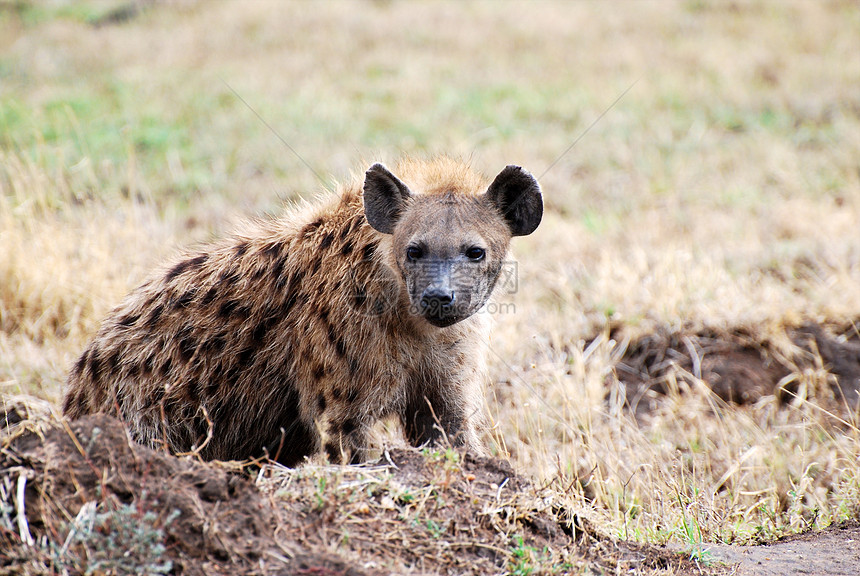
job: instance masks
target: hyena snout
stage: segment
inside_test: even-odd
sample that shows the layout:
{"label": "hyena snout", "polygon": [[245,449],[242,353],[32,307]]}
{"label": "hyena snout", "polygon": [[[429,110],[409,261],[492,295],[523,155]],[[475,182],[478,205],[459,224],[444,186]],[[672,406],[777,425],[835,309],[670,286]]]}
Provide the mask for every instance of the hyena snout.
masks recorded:
{"label": "hyena snout", "polygon": [[450,324],[465,315],[466,310],[458,310],[457,304],[456,293],[450,285],[449,281],[442,281],[428,286],[422,291],[420,302],[420,310],[423,316],[431,323],[437,325],[443,325]]}
{"label": "hyena snout", "polygon": [[446,327],[467,318],[476,312],[489,297],[490,285],[486,277],[487,271],[473,263],[459,262],[457,258],[449,260],[429,258],[408,268],[407,277],[413,313],[421,316],[432,325],[439,327]]}
{"label": "hyena snout", "polygon": [[441,286],[431,286],[424,290],[421,299],[421,307],[425,314],[440,314],[448,311],[454,307],[456,299],[456,294],[449,287]]}

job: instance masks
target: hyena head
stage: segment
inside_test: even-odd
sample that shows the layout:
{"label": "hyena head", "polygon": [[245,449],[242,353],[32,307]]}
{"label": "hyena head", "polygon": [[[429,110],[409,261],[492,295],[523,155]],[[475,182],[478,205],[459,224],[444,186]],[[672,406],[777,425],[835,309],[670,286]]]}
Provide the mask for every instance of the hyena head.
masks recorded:
{"label": "hyena head", "polygon": [[409,295],[412,311],[434,326],[447,327],[470,316],[480,309],[490,297],[502,268],[511,237],[531,234],[536,229],[542,217],[543,204],[539,185],[533,176],[518,166],[507,166],[485,190],[467,191],[435,186],[432,190],[413,191],[382,164],[376,163],[366,171],[363,194],[366,220],[379,232],[392,235],[392,259]]}

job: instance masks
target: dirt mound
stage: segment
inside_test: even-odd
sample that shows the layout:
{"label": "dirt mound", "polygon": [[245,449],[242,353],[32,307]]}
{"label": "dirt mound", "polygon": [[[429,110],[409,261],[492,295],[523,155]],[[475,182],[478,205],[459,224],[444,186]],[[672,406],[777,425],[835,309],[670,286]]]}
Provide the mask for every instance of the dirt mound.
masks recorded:
{"label": "dirt mound", "polygon": [[682,381],[694,378],[705,383],[723,400],[737,404],[753,403],[765,396],[773,395],[790,402],[800,392],[801,382],[791,375],[807,373],[822,373],[827,384],[828,397],[816,401],[850,409],[860,404],[860,334],[855,321],[844,326],[825,326],[810,324],[787,330],[781,343],[768,341],[739,329],[733,331],[703,330],[697,332],[677,331],[651,334],[630,342],[616,369],[618,379],[626,385],[628,402],[638,414],[653,410],[659,397],[667,393],[672,380]]}
{"label": "dirt mound", "polygon": [[538,487],[517,475],[505,461],[462,455],[451,450],[400,450],[391,450],[377,465],[356,467],[308,466],[293,470],[273,466],[264,471],[268,477],[261,485],[276,503],[286,547],[299,547],[320,552],[333,550],[375,574],[521,574],[544,573],[550,566],[552,573],[578,573],[585,569],[600,573],[649,573],[666,569],[674,574],[700,574],[698,565],[664,548],[621,542],[597,533],[587,522],[556,504],[561,501],[557,487]]}
{"label": "dirt mound", "polygon": [[[101,414],[59,426],[30,425],[3,439],[0,461],[4,519],[0,539],[0,573],[80,572],[100,566],[104,573],[131,573],[146,566],[150,573],[199,575],[257,573],[268,552],[277,552],[272,511],[251,482],[218,466],[170,456],[133,444],[119,421]],[[33,542],[32,546],[13,546],[22,540]]]}
{"label": "dirt mound", "polygon": [[68,424],[43,417],[30,420],[24,411],[8,410],[3,421],[0,454],[0,574],[178,574],[187,575],[254,574],[352,576],[400,573],[464,574],[529,573],[552,565],[559,573],[588,567],[605,571],[648,572],[667,568],[678,574],[699,573],[694,564],[667,549],[624,543],[596,533],[587,522],[558,506],[555,489],[537,487],[515,474],[506,462],[461,455],[453,451],[394,450],[373,466],[349,467],[306,465],[293,470],[270,464],[259,469],[258,490],[238,465],[198,462],[190,458],[179,458],[134,444],[118,420],[97,414]]}

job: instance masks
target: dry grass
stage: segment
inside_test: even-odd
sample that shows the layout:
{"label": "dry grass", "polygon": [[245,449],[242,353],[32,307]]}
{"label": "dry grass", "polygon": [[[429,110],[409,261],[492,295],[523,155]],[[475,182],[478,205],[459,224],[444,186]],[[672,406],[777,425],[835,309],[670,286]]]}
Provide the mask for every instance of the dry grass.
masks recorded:
{"label": "dry grass", "polygon": [[[722,403],[692,374],[678,373],[658,410],[636,421],[621,407],[622,387],[613,371],[628,339],[659,330],[743,328],[759,341],[778,342],[788,358],[795,352],[784,331],[805,321],[845,323],[860,316],[860,37],[860,12],[854,2],[628,3],[623,6],[588,3],[160,3],[124,24],[95,27],[85,21],[104,12],[106,4],[0,4],[0,393],[29,393],[57,402],[66,370],[107,311],[154,263],[175,248],[223,231],[243,215],[277,210],[281,199],[316,193],[323,185],[238,101],[222,79],[239,92],[330,183],[369,161],[438,152],[460,154],[491,175],[507,163],[520,163],[541,177],[549,210],[539,232],[516,243],[520,272],[515,314],[502,314],[490,345],[494,383],[487,398],[499,452],[508,450],[517,469],[581,486],[567,496],[603,529],[626,538],[697,546],[701,541],[758,539],[856,516],[860,508],[859,417],[831,398],[827,365],[794,373],[806,395],[784,406],[771,396],[744,408]],[[541,172],[636,79],[638,83],[551,171]]]}
{"label": "dry grass", "polygon": [[[522,378],[521,386],[513,385],[506,396],[510,406],[498,409],[502,426],[516,432],[504,434],[506,444],[526,469],[540,469],[546,477],[557,471],[562,483],[573,481],[582,487],[575,497],[593,520],[621,538],[655,542],[676,541],[697,549],[703,542],[755,542],[857,516],[860,476],[857,464],[860,436],[857,413],[837,415],[820,407],[835,405],[825,371],[796,373],[804,384],[802,396],[785,405],[770,395],[749,406],[726,405],[696,376],[677,370],[668,381],[669,392],[657,410],[637,420],[622,406],[623,386],[612,376],[607,406],[605,384],[613,361],[613,342],[599,338],[588,348],[577,347],[567,353],[547,356],[513,380]],[[514,407],[525,405],[535,409],[515,411]]]}

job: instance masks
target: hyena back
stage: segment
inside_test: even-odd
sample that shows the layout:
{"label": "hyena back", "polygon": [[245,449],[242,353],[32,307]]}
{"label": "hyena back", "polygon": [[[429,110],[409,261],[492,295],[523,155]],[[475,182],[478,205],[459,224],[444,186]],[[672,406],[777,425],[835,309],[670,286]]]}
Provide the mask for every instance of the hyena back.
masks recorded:
{"label": "hyena back", "polygon": [[272,220],[254,222],[227,240],[181,258],[132,292],[108,317],[69,375],[63,410],[71,419],[95,412],[113,413],[125,421],[136,441],[181,452],[195,450],[206,459],[243,459],[265,454],[289,467],[324,449],[332,461],[362,461],[366,455],[369,428],[379,419],[398,416],[408,441],[415,446],[438,440],[442,436],[480,452],[481,386],[485,377],[486,314],[474,314],[490,299],[512,236],[530,234],[542,219],[542,199],[536,179],[519,167],[509,166],[489,185],[462,163],[444,158],[428,162],[404,161],[398,168],[399,178],[377,163],[360,180],[344,186],[325,201]]}

